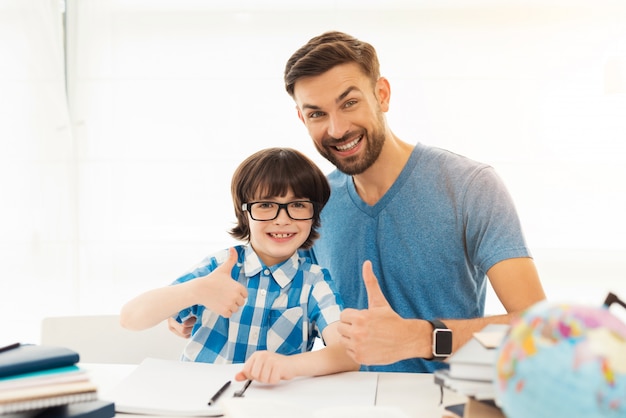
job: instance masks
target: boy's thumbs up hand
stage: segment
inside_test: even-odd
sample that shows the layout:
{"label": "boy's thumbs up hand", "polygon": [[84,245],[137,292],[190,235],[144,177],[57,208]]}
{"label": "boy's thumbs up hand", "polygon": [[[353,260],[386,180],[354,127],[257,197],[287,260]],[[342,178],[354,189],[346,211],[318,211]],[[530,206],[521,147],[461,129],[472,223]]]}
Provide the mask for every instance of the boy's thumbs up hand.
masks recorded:
{"label": "boy's thumbs up hand", "polygon": [[199,303],[222,316],[228,318],[242,306],[243,306],[247,297],[247,288],[231,277],[231,272],[237,261],[237,253],[234,248],[230,248],[228,259],[207,276],[194,280],[198,284],[194,291],[197,291]]}
{"label": "boy's thumbs up hand", "polygon": [[230,248],[229,249],[229,255],[228,259],[214,270],[214,272],[220,271],[225,273],[229,275],[229,277],[232,270],[232,268],[236,265],[237,261],[237,251],[232,247]]}

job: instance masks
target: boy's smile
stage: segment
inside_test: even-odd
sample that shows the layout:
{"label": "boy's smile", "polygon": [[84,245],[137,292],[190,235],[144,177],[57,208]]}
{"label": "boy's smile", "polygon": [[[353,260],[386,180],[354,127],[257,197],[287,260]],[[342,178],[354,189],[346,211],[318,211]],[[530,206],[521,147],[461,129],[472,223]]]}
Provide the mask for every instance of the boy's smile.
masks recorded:
{"label": "boy's smile", "polygon": [[[312,227],[312,220],[295,220],[289,217],[286,208],[280,208],[278,215],[275,219],[266,221],[257,221],[251,218],[248,212],[248,217],[250,228],[250,243],[259,257],[266,266],[272,266],[280,263],[286,260],[294,254],[308,238]],[[286,195],[281,197],[274,197],[259,199],[265,201],[270,201],[278,203],[287,203],[296,200],[300,200],[290,192]]]}

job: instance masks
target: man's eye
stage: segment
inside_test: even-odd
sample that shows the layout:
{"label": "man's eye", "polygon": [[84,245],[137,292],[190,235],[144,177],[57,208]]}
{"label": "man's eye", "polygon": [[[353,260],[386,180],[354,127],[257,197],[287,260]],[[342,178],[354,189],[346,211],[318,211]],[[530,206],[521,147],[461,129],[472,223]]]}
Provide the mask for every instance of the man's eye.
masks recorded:
{"label": "man's eye", "polygon": [[317,111],[309,114],[309,118],[312,119],[318,118],[324,115],[324,113],[319,111]]}
{"label": "man's eye", "polygon": [[357,104],[357,101],[355,100],[351,100],[347,101],[344,105],[345,108],[351,107]]}

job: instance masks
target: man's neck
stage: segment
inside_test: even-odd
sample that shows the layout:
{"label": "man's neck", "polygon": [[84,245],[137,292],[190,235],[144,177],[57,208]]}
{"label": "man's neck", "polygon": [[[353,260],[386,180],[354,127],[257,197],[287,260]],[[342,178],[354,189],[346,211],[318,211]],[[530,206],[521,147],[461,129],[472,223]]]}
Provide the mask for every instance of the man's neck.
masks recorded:
{"label": "man's neck", "polygon": [[386,140],[384,147],[379,157],[374,164],[363,173],[353,176],[353,181],[357,192],[362,199],[369,205],[373,205],[377,203],[391,187],[400,174],[410,157],[414,146],[401,141],[391,133]]}

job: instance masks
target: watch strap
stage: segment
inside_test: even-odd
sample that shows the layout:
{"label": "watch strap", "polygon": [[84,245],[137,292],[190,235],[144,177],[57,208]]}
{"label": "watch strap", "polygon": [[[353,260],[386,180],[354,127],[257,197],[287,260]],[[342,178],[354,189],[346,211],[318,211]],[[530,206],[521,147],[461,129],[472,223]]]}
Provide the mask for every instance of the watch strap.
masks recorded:
{"label": "watch strap", "polygon": [[427,320],[433,327],[435,329],[448,329],[448,328],[441,320],[437,319],[429,319],[431,320]]}

